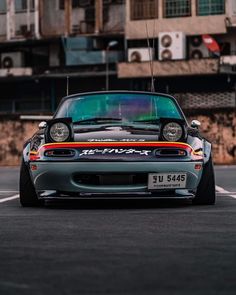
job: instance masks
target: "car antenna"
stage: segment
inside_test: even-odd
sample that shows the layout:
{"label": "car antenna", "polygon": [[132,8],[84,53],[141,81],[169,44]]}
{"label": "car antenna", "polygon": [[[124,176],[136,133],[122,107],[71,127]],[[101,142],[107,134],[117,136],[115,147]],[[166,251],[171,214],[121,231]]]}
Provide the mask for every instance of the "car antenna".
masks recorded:
{"label": "car antenna", "polygon": [[[152,49],[150,45],[149,35],[147,21],[146,22],[146,33],[148,49],[149,57],[149,61],[151,77],[151,92],[155,92],[154,77],[153,67],[154,63],[153,62],[153,58]],[[155,29],[155,25],[154,23],[153,36],[153,49],[154,47],[154,37]]]}
{"label": "car antenna", "polygon": [[67,76],[67,80],[66,93],[67,97],[69,94],[69,78],[71,77]]}

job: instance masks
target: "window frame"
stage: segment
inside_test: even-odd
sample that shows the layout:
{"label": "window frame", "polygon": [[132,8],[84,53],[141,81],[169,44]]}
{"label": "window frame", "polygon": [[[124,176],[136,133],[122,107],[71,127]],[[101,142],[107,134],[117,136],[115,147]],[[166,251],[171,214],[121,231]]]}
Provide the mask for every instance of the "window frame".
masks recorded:
{"label": "window frame", "polygon": [[[18,0],[21,1],[21,8],[17,9],[16,6],[16,1],[15,4],[15,13],[25,13],[27,12],[27,0],[22,0]],[[30,12],[34,12],[35,11],[34,0],[30,0]],[[26,2],[26,6],[24,7],[23,3],[25,3],[22,1],[25,1]]]}
{"label": "window frame", "polygon": [[[158,18],[159,10],[159,1],[161,0],[138,0],[141,3],[137,3],[137,0],[131,0],[130,1],[130,20],[133,21],[143,20],[150,19],[156,19]],[[146,8],[147,6],[146,11],[144,14],[145,9],[142,9],[146,6]],[[151,8],[152,4],[154,7],[154,9]],[[135,6],[139,5],[139,8],[135,7]],[[152,13],[150,12],[154,11],[153,15],[151,15]],[[144,12],[142,13],[140,13],[140,11]]]}
{"label": "window frame", "polygon": [[[169,19],[176,18],[187,17],[191,17],[192,15],[192,2],[193,0],[184,0],[190,4],[188,5],[189,9],[189,14],[185,15],[179,15],[181,14],[177,15],[178,14],[167,16],[166,10],[167,11],[166,7],[167,1],[182,1],[180,0],[163,0],[163,18]],[[181,0],[183,1],[185,1],[183,0]]]}
{"label": "window frame", "polygon": [[220,15],[224,15],[226,12],[226,4],[225,0],[221,0],[223,1],[223,11],[222,13],[206,14],[199,14],[199,4],[200,0],[196,0],[196,15],[199,16],[205,16]]}

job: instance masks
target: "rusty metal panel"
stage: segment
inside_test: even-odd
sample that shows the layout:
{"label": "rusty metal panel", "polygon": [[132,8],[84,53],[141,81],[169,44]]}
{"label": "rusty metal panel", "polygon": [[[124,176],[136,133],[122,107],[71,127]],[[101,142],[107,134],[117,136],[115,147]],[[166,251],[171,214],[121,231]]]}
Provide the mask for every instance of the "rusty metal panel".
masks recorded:
{"label": "rusty metal panel", "polygon": [[204,110],[209,109],[235,108],[236,106],[236,99],[235,92],[201,92],[197,93],[183,93],[173,94],[178,100],[180,104],[183,109],[191,110],[204,109]]}

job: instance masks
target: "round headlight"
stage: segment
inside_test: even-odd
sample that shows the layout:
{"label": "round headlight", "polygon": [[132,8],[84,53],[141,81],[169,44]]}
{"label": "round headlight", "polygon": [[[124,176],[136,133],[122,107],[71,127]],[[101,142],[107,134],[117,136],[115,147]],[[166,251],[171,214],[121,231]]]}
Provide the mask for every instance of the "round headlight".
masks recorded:
{"label": "round headlight", "polygon": [[170,141],[177,141],[181,138],[183,134],[182,128],[179,123],[174,122],[170,122],[165,125],[163,129],[163,136],[165,140]]}
{"label": "round headlight", "polygon": [[59,122],[52,125],[49,132],[50,132],[50,137],[51,137],[53,141],[58,142],[62,142],[66,141],[69,137],[70,136],[70,132],[69,127],[65,124],[61,122]]}

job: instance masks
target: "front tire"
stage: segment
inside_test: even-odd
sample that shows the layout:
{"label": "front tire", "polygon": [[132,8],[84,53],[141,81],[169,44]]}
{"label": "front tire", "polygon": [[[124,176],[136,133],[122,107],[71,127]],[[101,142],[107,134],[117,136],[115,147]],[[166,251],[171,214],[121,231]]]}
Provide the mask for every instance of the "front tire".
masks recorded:
{"label": "front tire", "polygon": [[42,201],[38,200],[36,192],[30,176],[30,173],[28,168],[23,159],[22,161],[20,171],[20,183],[19,188],[20,202],[23,207],[36,207],[42,205]]}
{"label": "front tire", "polygon": [[209,160],[205,165],[204,165],[201,179],[198,186],[195,198],[193,200],[193,204],[200,205],[214,205],[216,200],[215,187],[215,181],[213,164],[211,156]]}

